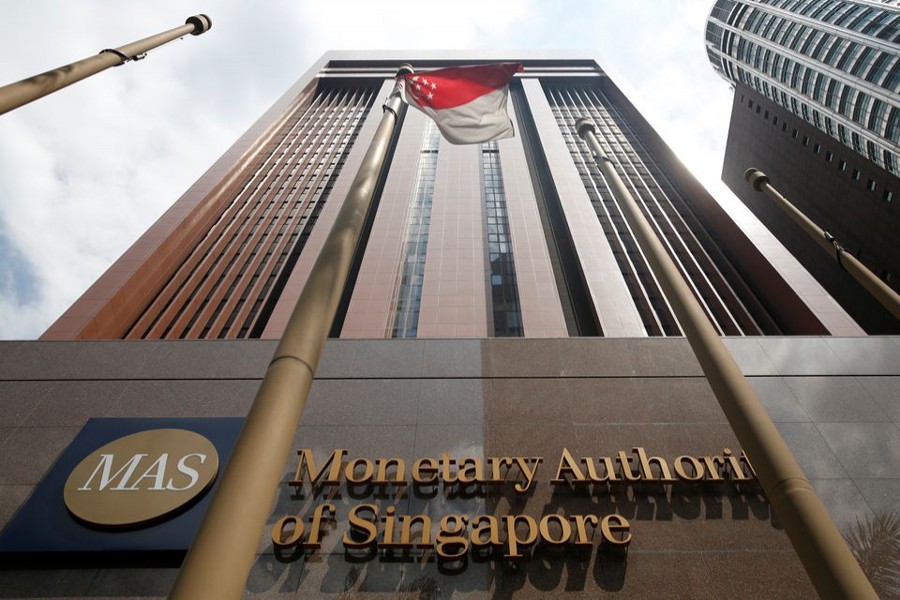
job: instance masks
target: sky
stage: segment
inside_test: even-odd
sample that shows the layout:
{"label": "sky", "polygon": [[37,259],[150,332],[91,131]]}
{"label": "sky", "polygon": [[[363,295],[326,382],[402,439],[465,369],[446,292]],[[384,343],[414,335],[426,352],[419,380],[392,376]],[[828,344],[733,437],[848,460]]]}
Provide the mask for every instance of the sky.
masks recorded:
{"label": "sky", "polygon": [[214,23],[209,33],[178,40],[149,53],[146,59],[106,71],[0,117],[0,339],[35,339],[98,278],[259,116],[327,50],[427,49],[486,50],[574,50],[599,59],[629,96],[686,165],[741,224],[756,222],[719,180],[733,94],[729,85],[714,72],[705,53],[703,32],[713,0],[605,0],[557,2],[534,0],[456,0],[452,3],[396,1],[219,0],[205,4],[186,0],[52,1],[6,2],[0,14],[0,86],[180,25],[190,14],[207,13]]}

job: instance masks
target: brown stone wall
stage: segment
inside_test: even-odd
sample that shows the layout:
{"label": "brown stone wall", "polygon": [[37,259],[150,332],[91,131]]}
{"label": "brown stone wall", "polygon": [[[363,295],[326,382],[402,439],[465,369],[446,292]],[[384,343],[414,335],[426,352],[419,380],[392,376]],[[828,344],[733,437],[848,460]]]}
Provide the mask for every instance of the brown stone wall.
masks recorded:
{"label": "brown stone wall", "polygon": [[[416,458],[448,453],[454,457],[543,456],[532,492],[518,496],[506,485],[480,493],[439,491],[435,496],[374,494],[342,487],[328,499],[338,507],[338,526],[327,533],[322,550],[305,557],[276,554],[265,532],[247,586],[247,596],[288,598],[447,597],[699,597],[703,598],[810,597],[814,594],[776,518],[756,486],[725,483],[577,490],[549,485],[563,447],[577,456],[599,456],[642,445],[651,454],[671,459],[680,454],[705,455],[739,448],[684,339],[402,340],[398,341],[330,340],[294,444],[324,459],[335,448],[347,449],[349,456]],[[7,342],[0,344],[0,522],[4,526],[89,417],[241,416],[246,413],[275,344],[267,341],[216,342],[124,341],[116,342]],[[844,528],[858,517],[900,508],[900,399],[900,338],[763,338],[726,341],[839,525]],[[530,559],[515,564],[502,560],[472,560],[461,574],[442,573],[435,562],[403,559],[350,562],[340,542],[351,506],[364,502],[396,506],[399,514],[429,514],[435,521],[444,514],[621,514],[632,522],[633,543],[625,554],[596,549],[582,553],[538,549]],[[149,562],[127,568],[48,561],[28,570],[0,566],[0,597],[153,597],[167,594],[177,570]],[[270,518],[307,512],[326,499],[305,488],[299,497],[288,484],[297,463],[290,460]]]}

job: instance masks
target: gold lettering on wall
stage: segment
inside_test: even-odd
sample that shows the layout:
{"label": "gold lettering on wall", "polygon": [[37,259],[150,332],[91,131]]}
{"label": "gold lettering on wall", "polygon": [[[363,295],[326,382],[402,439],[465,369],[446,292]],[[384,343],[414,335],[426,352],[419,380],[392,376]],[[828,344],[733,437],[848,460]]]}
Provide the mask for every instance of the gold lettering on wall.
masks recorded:
{"label": "gold lettering on wall", "polygon": [[[470,552],[493,552],[513,561],[530,556],[532,548],[540,544],[555,547],[590,548],[595,542],[614,548],[627,548],[632,540],[631,522],[621,514],[545,514],[537,518],[527,514],[483,515],[447,514],[441,516],[398,513],[396,506],[363,503],[352,506],[347,515],[348,529],[341,538],[347,551],[395,550],[405,552],[413,548],[434,554],[439,560],[457,564]],[[431,498],[439,486],[451,493],[484,494],[489,487],[507,486],[517,495],[529,494],[538,480],[542,456],[510,456],[488,457],[454,456],[446,452],[437,457],[420,457],[409,464],[402,458],[373,458],[349,456],[345,449],[336,449],[318,463],[311,449],[301,449],[293,479],[288,483],[298,489],[307,484],[315,489],[324,485],[373,486],[398,490],[380,497],[400,498],[405,492],[399,489],[410,484]],[[720,454],[699,456],[682,455],[671,458],[654,455],[641,445],[602,456],[576,456],[563,447],[549,484],[556,486],[602,486],[591,491],[595,494],[608,487],[645,483],[662,484],[730,481],[743,484],[757,477],[746,455],[724,448]],[[329,502],[318,505],[308,520],[294,514],[280,518],[273,526],[270,535],[277,550],[295,547],[318,548],[335,514],[335,505]]]}

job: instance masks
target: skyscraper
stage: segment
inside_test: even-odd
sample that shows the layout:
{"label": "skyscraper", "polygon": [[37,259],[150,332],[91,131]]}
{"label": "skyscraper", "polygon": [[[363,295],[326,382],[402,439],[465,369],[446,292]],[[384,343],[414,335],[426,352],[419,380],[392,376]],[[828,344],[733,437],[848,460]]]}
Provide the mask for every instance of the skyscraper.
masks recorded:
{"label": "skyscraper", "polygon": [[[332,335],[349,338],[423,337],[446,338],[509,336],[542,337],[680,335],[680,328],[593,161],[574,131],[574,121],[583,114],[596,120],[609,151],[722,335],[817,334],[830,330],[680,164],[607,75],[591,60],[529,60],[510,90],[518,137],[478,146],[452,147],[419,114],[407,114],[394,148]],[[394,62],[332,57],[316,66],[46,332],[44,338],[232,339],[278,337],[358,165],[392,81]],[[420,61],[418,69],[465,61]]]}
{"label": "skyscraper", "polygon": [[[512,82],[510,105],[517,137],[479,145],[452,146],[417,111],[407,111],[389,152],[389,161],[310,395],[254,561],[246,592],[270,597],[512,596],[739,597],[789,591],[805,597],[814,592],[626,223],[574,127],[575,117],[591,117],[611,157],[841,527],[861,515],[899,508],[900,440],[894,397],[900,362],[896,338],[828,336],[848,321],[772,266],[672,154],[615,82],[593,59],[563,55],[471,55],[356,52],[323,56],[39,341],[0,343],[0,557],[0,589],[13,596],[155,596],[168,594],[182,556],[179,549],[149,550],[138,545],[166,526],[203,505],[176,506],[174,516],[104,528],[83,525],[60,498],[82,450],[102,453],[86,474],[120,494],[185,487],[186,478],[156,484],[163,471],[136,467],[147,454],[133,448],[124,469],[102,448],[125,439],[123,431],[200,427],[215,431],[246,415],[285,322],[376,127],[399,63],[410,62],[419,70],[475,62],[521,61],[526,69]],[[416,522],[416,547],[351,549],[362,530],[349,525],[359,509],[381,511],[372,523],[382,541]],[[279,523],[301,526],[329,504],[318,547],[277,548]],[[472,545],[475,521],[504,523],[496,538],[522,537],[521,552]],[[462,542],[435,535],[462,522],[468,554],[452,566],[435,556],[437,541],[458,550]],[[629,520],[632,538],[626,551],[608,540],[616,521],[599,524],[609,514]],[[333,457],[342,481],[312,486],[306,477]],[[381,478],[407,468],[399,485],[365,483],[387,460]],[[409,478],[427,479],[432,464],[437,478],[423,488]]]}
{"label": "skyscraper", "polygon": [[862,326],[872,333],[896,332],[899,324],[826,256],[820,255],[792,222],[742,180],[745,169],[755,167],[768,174],[775,187],[896,290],[900,284],[900,219],[895,201],[900,189],[900,80],[900,6],[896,2],[836,1],[832,0],[744,1],[721,0],[715,3],[707,23],[706,48],[714,69],[736,88],[723,179]]}

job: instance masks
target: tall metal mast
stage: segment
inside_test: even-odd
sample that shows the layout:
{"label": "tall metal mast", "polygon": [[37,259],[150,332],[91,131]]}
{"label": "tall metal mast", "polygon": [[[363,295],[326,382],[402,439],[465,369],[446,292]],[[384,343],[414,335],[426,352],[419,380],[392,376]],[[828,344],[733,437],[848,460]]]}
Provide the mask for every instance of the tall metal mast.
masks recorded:
{"label": "tall metal mast", "polygon": [[202,14],[189,17],[183,25],[125,45],[118,48],[101,50],[97,55],[0,87],[0,115],[15,109],[108,68],[143,58],[146,52],[186,35],[199,35],[209,30],[212,25],[211,20],[207,15]]}

